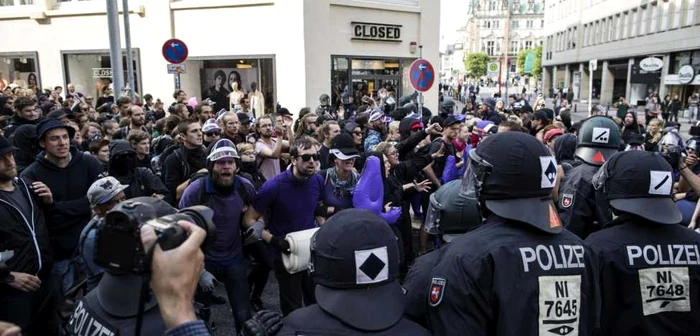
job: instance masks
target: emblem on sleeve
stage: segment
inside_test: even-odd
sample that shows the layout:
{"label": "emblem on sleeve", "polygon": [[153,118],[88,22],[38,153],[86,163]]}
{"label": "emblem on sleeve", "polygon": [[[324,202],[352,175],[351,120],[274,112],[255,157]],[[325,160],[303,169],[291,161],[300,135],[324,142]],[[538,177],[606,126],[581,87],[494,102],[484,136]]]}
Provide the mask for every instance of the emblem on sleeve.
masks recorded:
{"label": "emblem on sleeve", "polygon": [[568,193],[564,193],[563,195],[562,193],[561,206],[563,208],[569,208],[574,202],[574,194]]}
{"label": "emblem on sleeve", "polygon": [[438,306],[441,302],[443,298],[446,285],[446,280],[442,278],[432,278],[429,296],[429,304],[433,307]]}

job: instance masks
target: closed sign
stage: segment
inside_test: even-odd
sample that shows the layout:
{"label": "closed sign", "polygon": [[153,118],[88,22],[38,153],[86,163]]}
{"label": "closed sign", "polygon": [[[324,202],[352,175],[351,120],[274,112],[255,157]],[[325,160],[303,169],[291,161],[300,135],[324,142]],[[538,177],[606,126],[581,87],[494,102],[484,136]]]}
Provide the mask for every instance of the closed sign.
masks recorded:
{"label": "closed sign", "polygon": [[359,22],[352,22],[352,31],[353,35],[352,40],[384,41],[393,42],[401,42],[401,25],[373,23]]}

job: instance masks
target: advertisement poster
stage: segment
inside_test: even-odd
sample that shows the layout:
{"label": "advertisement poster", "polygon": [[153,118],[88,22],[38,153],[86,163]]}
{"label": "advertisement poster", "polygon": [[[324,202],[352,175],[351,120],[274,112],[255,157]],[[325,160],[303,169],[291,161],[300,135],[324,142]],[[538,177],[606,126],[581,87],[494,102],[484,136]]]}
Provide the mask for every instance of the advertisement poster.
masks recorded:
{"label": "advertisement poster", "polygon": [[251,91],[251,82],[257,82],[260,86],[258,78],[259,74],[259,69],[255,68],[242,69],[234,68],[208,68],[200,70],[200,82],[202,95],[202,99],[210,99],[216,103],[214,110],[219,110],[223,108],[229,110],[229,95],[232,90],[232,82],[238,83],[238,90],[244,93]]}

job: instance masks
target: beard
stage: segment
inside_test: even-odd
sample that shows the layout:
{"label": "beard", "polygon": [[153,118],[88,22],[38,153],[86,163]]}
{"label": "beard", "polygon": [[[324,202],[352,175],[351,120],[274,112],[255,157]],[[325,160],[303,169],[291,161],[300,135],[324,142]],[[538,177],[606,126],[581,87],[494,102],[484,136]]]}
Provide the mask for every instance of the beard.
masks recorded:
{"label": "beard", "polygon": [[11,181],[15,178],[17,177],[17,173],[16,169],[9,169],[11,170],[7,170],[0,172],[0,182],[7,182]]}
{"label": "beard", "polygon": [[214,183],[217,188],[227,189],[232,187],[234,182],[234,176],[233,172],[226,176],[219,172],[213,171],[212,174],[212,178]]}

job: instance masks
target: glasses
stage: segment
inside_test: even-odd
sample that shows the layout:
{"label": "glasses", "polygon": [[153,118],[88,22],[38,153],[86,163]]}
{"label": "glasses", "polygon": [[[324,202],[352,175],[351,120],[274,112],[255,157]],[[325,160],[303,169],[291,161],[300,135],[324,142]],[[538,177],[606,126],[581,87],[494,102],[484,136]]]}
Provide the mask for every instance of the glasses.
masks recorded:
{"label": "glasses", "polygon": [[318,154],[303,154],[298,156],[304,161],[302,162],[307,162],[311,160],[312,159],[315,161],[319,161],[320,159],[320,155]]}
{"label": "glasses", "polygon": [[359,136],[363,135],[362,134],[362,132],[360,131],[353,131],[352,134]]}
{"label": "glasses", "polygon": [[398,151],[395,151],[387,153],[387,156],[398,156]]}
{"label": "glasses", "polygon": [[205,132],[204,134],[209,137],[218,136],[220,136],[221,132]]}

